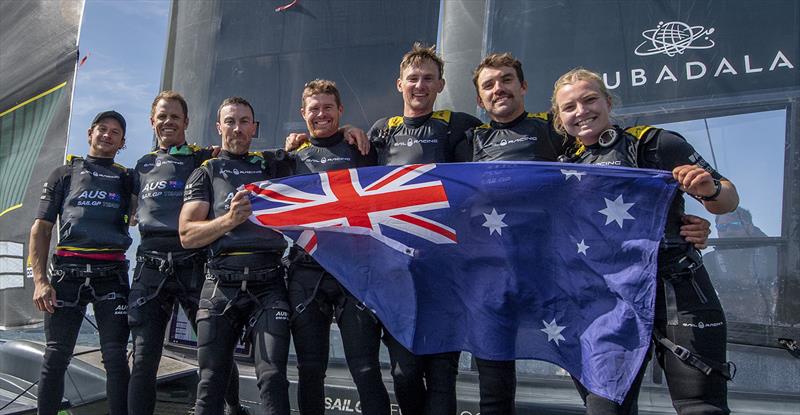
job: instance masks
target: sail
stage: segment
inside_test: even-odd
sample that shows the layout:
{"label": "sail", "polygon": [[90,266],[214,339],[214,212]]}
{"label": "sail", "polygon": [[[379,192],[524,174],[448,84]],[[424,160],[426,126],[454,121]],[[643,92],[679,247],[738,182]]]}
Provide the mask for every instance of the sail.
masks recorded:
{"label": "sail", "polygon": [[41,321],[41,315],[32,305],[33,282],[26,271],[28,236],[37,207],[42,185],[52,167],[62,163],[66,146],[71,98],[78,54],[77,41],[84,0],[64,0],[56,2],[46,0],[0,1],[0,310],[0,328],[29,325]]}
{"label": "sail", "polygon": [[253,104],[260,127],[252,148],[282,146],[287,133],[305,130],[305,124],[299,114],[303,84],[315,78],[326,78],[337,82],[345,112],[343,122],[366,128],[380,117],[400,114],[402,102],[393,84],[399,75],[399,61],[414,41],[436,43],[439,3],[423,0],[393,0],[294,2],[288,0],[255,2],[210,0],[201,2],[177,0],[173,2],[162,87],[180,92],[189,102],[189,139],[204,144],[219,144],[215,126],[217,105],[231,94],[245,97]]}

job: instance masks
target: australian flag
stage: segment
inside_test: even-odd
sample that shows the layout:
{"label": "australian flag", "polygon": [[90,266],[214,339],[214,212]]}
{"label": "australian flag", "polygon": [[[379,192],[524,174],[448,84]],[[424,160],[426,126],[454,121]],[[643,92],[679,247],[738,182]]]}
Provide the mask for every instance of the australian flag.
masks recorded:
{"label": "australian flag", "polygon": [[247,185],[253,206],[252,222],[282,231],[313,256],[351,292],[374,311],[392,335],[417,355],[466,350],[481,358],[493,360],[540,359],[562,366],[591,391],[621,403],[648,351],[653,321],[656,280],[656,257],[668,207],[676,186],[667,172],[599,166],[525,162],[408,165],[339,170]]}

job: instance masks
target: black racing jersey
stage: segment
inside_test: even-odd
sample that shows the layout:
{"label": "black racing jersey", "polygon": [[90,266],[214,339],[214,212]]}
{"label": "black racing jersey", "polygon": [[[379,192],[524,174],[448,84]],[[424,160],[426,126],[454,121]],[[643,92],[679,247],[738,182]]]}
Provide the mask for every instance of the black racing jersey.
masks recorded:
{"label": "black racing jersey", "polygon": [[[707,163],[683,137],[676,133],[651,127],[634,127],[626,130],[616,127],[617,139],[609,147],[603,147],[599,143],[589,146],[580,148],[574,158],[575,163],[629,167],[639,167],[671,171],[681,165],[698,165],[710,173],[715,179],[720,180],[725,179],[714,168]],[[667,246],[685,244],[684,239],[679,235],[685,208],[683,194],[680,190],[674,198],[669,208],[665,230],[665,241]]]}
{"label": "black racing jersey", "polygon": [[[242,155],[236,155],[223,150],[217,158],[209,159],[193,172],[187,182],[184,195],[184,203],[192,201],[204,201],[210,204],[208,219],[213,219],[228,213],[230,206],[230,202],[240,186],[250,183],[289,175],[290,171],[287,167],[287,160],[267,153],[249,153]],[[287,248],[287,243],[281,234],[248,221],[247,220],[209,245],[209,259],[216,265],[224,266],[229,263],[238,266],[247,264],[247,259],[246,254],[273,253],[281,254]],[[255,266],[264,264],[248,264]]]}
{"label": "black racing jersey", "polygon": [[124,252],[130,245],[132,241],[128,231],[128,218],[131,190],[131,180],[126,168],[114,162],[113,158],[102,158],[89,156],[85,158],[69,155],[66,164],[55,169],[44,184],[36,219],[41,219],[52,223],[59,222],[59,241],[56,249],[78,253],[103,253]]}
{"label": "black racing jersey", "polygon": [[360,153],[357,148],[347,143],[342,132],[338,132],[332,136],[323,139],[311,137],[309,142],[305,143],[291,154],[296,174],[303,174],[333,170],[371,166],[376,165],[376,151],[371,147],[369,154],[365,156]]}
{"label": "black racing jersey", "polygon": [[138,203],[136,215],[140,233],[142,237],[140,248],[145,250],[166,252],[183,250],[178,233],[178,218],[183,202],[185,184],[191,173],[205,161],[212,157],[212,150],[185,144],[166,149],[158,148],[139,159],[133,172],[133,194],[137,196]]}
{"label": "black racing jersey", "polygon": [[481,124],[480,120],[468,114],[446,110],[441,110],[419,117],[408,117],[396,116],[379,119],[367,133],[372,145],[377,151],[379,165],[400,165],[422,163],[462,162],[471,160],[471,148],[466,138],[466,132]]}
{"label": "black racing jersey", "polygon": [[493,121],[488,124],[484,124],[476,128],[468,135],[473,147],[473,161],[557,161],[558,157],[566,153],[572,145],[572,141],[556,132],[553,127],[550,113],[530,113],[524,112],[519,117],[508,123],[501,123]]}

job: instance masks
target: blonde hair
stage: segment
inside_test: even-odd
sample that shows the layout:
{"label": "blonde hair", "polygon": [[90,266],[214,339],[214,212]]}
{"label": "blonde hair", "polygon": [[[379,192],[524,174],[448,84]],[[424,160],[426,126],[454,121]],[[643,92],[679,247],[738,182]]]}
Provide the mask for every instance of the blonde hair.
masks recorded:
{"label": "blonde hair", "polygon": [[305,100],[309,97],[320,94],[326,94],[333,95],[338,108],[342,106],[339,92],[334,81],[323,79],[315,79],[303,85],[304,87],[301,99],[302,103],[302,108],[305,108]]}
{"label": "blonde hair", "polygon": [[400,79],[405,69],[412,66],[420,66],[427,60],[433,62],[437,67],[439,71],[439,79],[443,79],[444,69],[444,63],[441,57],[436,52],[436,45],[426,46],[419,42],[415,42],[412,47],[412,49],[403,56],[400,65]]}
{"label": "blonde hair", "polygon": [[560,116],[560,112],[556,100],[556,96],[558,92],[562,87],[582,81],[592,82],[597,86],[598,90],[610,103],[613,99],[601,77],[598,73],[579,67],[571,70],[564,74],[556,80],[551,98],[551,111],[554,117],[553,122],[554,127],[558,133],[567,136],[566,130],[565,130]]}

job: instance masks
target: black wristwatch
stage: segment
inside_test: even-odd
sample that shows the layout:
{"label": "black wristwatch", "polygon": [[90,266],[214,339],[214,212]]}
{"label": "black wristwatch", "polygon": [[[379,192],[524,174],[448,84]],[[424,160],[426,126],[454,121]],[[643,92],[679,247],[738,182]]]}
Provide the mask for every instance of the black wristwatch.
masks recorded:
{"label": "black wristwatch", "polygon": [[722,187],[720,181],[714,178],[713,182],[715,186],[715,190],[713,194],[709,196],[697,196],[698,199],[702,201],[716,201],[718,196],[720,195]]}

